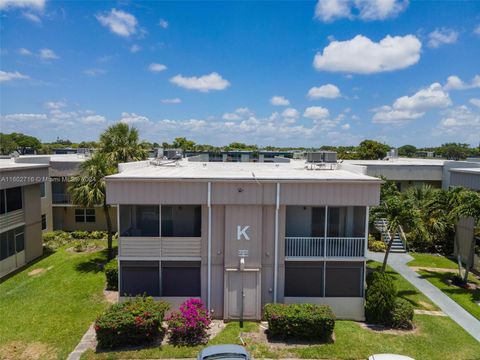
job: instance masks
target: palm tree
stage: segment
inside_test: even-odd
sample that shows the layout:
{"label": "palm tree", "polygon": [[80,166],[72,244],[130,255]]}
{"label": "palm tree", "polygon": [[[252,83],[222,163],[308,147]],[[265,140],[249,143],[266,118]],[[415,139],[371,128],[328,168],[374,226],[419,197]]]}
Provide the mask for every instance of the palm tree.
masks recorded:
{"label": "palm tree", "polygon": [[105,176],[113,174],[116,172],[115,166],[111,163],[107,154],[99,152],[94,154],[91,158],[82,163],[80,168],[80,172],[78,176],[73,177],[68,189],[71,195],[73,204],[87,208],[91,208],[95,206],[101,205],[104,213],[107,225],[108,245],[108,260],[113,259],[112,232],[112,222],[109,211],[111,206],[106,203],[106,197]]}
{"label": "palm tree", "polygon": [[139,134],[137,128],[131,127],[127,124],[119,122],[108,127],[100,136],[100,152],[106,154],[110,163],[115,164],[133,161],[145,160],[147,158],[148,152],[147,148],[144,143],[139,141]]}
{"label": "palm tree", "polygon": [[388,223],[388,227],[387,231],[390,237],[382,266],[381,271],[385,272],[389,255],[394,239],[396,233],[404,228],[407,229],[413,228],[415,225],[420,226],[419,221],[419,213],[413,206],[411,201],[402,199],[401,196],[392,196],[384,200],[381,205],[371,210],[374,217],[385,218]]}

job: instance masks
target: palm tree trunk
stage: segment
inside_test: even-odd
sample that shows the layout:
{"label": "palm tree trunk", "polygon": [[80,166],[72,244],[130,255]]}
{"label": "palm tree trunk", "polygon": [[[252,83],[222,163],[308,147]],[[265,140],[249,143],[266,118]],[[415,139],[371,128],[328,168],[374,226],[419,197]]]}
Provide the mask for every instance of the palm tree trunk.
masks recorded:
{"label": "palm tree trunk", "polygon": [[390,231],[389,233],[390,237],[389,243],[388,243],[385,255],[382,266],[381,271],[381,272],[385,272],[386,270],[388,258],[394,240],[395,232],[393,232],[393,235]]}
{"label": "palm tree trunk", "polygon": [[107,258],[109,262],[113,257],[113,251],[112,230],[112,222],[110,217],[109,208],[109,207],[104,200],[103,208],[106,220],[107,226],[107,245],[108,249]]}

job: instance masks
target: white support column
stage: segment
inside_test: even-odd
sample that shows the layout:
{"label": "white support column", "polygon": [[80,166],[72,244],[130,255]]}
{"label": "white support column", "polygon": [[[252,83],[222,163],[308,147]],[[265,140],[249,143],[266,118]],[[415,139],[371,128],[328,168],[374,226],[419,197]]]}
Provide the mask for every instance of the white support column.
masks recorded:
{"label": "white support column", "polygon": [[327,252],[326,254],[327,244],[327,238],[328,232],[327,234],[328,218],[328,207],[326,204],[325,208],[325,212],[324,229],[324,236],[323,253],[323,257],[326,258]]}
{"label": "white support column", "polygon": [[117,204],[117,226],[118,238],[118,242],[117,246],[118,246],[117,266],[118,270],[117,272],[118,280],[117,278],[118,283],[117,286],[118,290],[118,294],[117,299],[118,300],[121,295],[121,270],[119,257],[121,254],[121,250],[120,225],[120,206],[121,205]]}
{"label": "white support column", "polygon": [[365,227],[365,242],[364,251],[364,255],[365,257],[367,252],[368,246],[369,226],[369,208],[370,207],[366,206]]}
{"label": "white support column", "polygon": [[211,228],[212,224],[211,201],[211,182],[208,182],[207,191],[207,195],[208,217],[208,230],[207,259],[208,257],[207,264],[207,309],[211,312],[211,266],[212,268],[211,259],[211,252],[212,232]]}
{"label": "white support column", "polygon": [[276,198],[275,217],[275,221],[274,244],[274,276],[273,299],[274,303],[277,303],[278,295],[278,258],[279,224],[279,218],[280,196],[280,183],[276,183]]}

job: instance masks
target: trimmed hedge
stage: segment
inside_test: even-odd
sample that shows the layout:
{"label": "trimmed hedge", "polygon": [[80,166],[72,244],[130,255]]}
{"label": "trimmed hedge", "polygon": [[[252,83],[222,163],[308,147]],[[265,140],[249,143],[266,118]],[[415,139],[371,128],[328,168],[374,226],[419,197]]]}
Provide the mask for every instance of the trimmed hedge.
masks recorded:
{"label": "trimmed hedge", "polygon": [[335,317],[330,307],[325,305],[305,304],[266,304],[264,308],[265,318],[268,323],[269,333],[272,337],[281,339],[316,340],[327,341],[331,339],[335,324]]}
{"label": "trimmed hedge", "polygon": [[95,329],[99,348],[113,348],[128,345],[138,345],[151,342],[157,339],[162,339],[165,334],[165,329],[161,326],[166,311],[170,308],[166,302],[156,302],[150,297],[138,297],[133,300],[129,300],[123,303],[113,305],[102,315],[95,320]]}
{"label": "trimmed hedge", "polygon": [[401,298],[396,298],[395,302],[394,307],[391,311],[391,315],[390,324],[393,328],[399,329],[403,329],[408,330],[413,329],[414,325],[413,324],[414,310],[412,305],[407,301]]}
{"label": "trimmed hedge", "polygon": [[366,320],[371,323],[376,323],[389,324],[391,319],[391,312],[395,305],[397,291],[392,277],[386,273],[378,271],[374,271],[367,276],[367,283],[365,307],[365,312]]}
{"label": "trimmed hedge", "polygon": [[107,290],[118,290],[118,261],[117,259],[113,259],[107,263],[104,268],[104,270],[106,278],[107,286]]}

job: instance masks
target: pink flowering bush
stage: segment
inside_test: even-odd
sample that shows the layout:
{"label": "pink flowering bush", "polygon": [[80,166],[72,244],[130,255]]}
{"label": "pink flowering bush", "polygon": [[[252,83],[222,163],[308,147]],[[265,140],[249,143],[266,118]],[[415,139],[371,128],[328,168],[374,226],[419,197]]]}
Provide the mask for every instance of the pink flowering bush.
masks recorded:
{"label": "pink flowering bush", "polygon": [[179,309],[166,318],[168,325],[168,330],[170,334],[170,343],[177,345],[192,345],[205,344],[208,340],[208,336],[207,331],[211,323],[211,319],[207,310],[201,300],[197,299],[189,299],[182,304]]}

